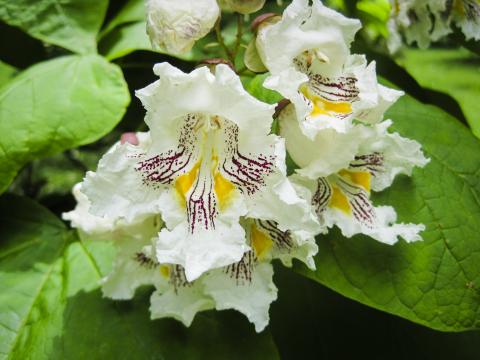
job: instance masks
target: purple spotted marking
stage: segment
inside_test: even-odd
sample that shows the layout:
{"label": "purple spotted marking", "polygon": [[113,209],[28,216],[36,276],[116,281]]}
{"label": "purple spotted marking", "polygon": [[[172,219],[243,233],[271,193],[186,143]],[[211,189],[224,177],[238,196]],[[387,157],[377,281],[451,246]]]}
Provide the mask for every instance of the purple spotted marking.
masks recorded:
{"label": "purple spotted marking", "polygon": [[[202,161],[200,165],[196,179],[186,195],[187,216],[190,233],[194,233],[198,228],[215,229],[215,218],[219,215],[217,196],[214,191],[215,185],[214,174],[217,170],[224,177],[233,183],[245,195],[251,196],[265,184],[265,178],[274,171],[274,164],[275,156],[268,156],[261,154],[242,154],[239,149],[239,130],[237,125],[230,121],[219,117],[214,117],[215,126],[207,131],[214,133],[203,133],[203,115],[189,114],[185,117],[179,133],[178,146],[165,152],[141,161],[137,165],[136,170],[141,173],[144,184],[156,188],[173,184],[178,177],[190,171],[198,161]],[[207,149],[207,155],[201,146],[206,144],[204,139],[208,136],[215,136],[214,144],[223,142],[223,149]],[[220,155],[216,170],[212,168],[211,163],[214,153]]]}

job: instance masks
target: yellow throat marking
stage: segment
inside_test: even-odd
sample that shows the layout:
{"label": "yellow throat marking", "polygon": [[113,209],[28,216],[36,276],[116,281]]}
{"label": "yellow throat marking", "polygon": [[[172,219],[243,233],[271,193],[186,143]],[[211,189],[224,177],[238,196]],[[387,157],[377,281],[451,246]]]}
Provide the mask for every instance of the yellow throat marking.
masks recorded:
{"label": "yellow throat marking", "polygon": [[301,93],[308,99],[312,102],[313,108],[309,116],[329,115],[336,114],[348,115],[352,112],[352,108],[351,103],[339,101],[340,102],[332,102],[312,93],[308,88],[309,87],[305,84],[300,87]]}
{"label": "yellow throat marking", "polygon": [[[230,202],[236,188],[234,184],[227,179],[217,170],[218,160],[217,156],[213,156],[212,159],[212,170],[211,168],[214,184],[214,189],[220,210],[223,210]],[[175,188],[178,195],[179,195],[182,206],[186,206],[187,200],[187,195],[199,175],[199,170],[203,160],[201,158],[193,167],[190,171],[178,177],[175,182]]]}
{"label": "yellow throat marking", "polygon": [[338,174],[342,177],[349,181],[349,182],[354,184],[360,186],[368,192],[370,192],[371,188],[371,175],[369,172],[363,171],[351,171],[347,170],[343,169],[345,170],[341,170]]}
{"label": "yellow throat marking", "polygon": [[182,205],[186,207],[186,197],[188,192],[194,183],[197,178],[199,170],[201,163],[200,159],[193,167],[190,171],[178,177],[175,182],[175,188],[177,193],[180,197]]}
{"label": "yellow throat marking", "polygon": [[333,185],[332,188],[332,194],[329,203],[329,207],[337,208],[338,209],[346,213],[350,214],[351,212],[351,207],[349,203],[348,199],[346,196],[338,186]]}
{"label": "yellow throat marking", "polygon": [[[361,187],[368,192],[370,192],[371,186],[371,175],[369,172],[361,171],[351,171],[343,169],[337,174],[352,184]],[[332,185],[332,194],[331,198],[329,202],[329,206],[336,208],[346,213],[350,214],[352,210],[349,201],[347,197],[341,189],[337,185]]]}
{"label": "yellow throat marking", "polygon": [[251,234],[250,234],[252,246],[258,259],[262,259],[266,256],[273,245],[273,242],[269,236],[262,231],[258,229],[257,225],[252,225],[251,228]]}
{"label": "yellow throat marking", "polygon": [[218,172],[216,172],[214,178],[214,189],[218,199],[219,205],[220,210],[223,210],[230,202],[232,193],[235,189],[235,185],[225,178]]}

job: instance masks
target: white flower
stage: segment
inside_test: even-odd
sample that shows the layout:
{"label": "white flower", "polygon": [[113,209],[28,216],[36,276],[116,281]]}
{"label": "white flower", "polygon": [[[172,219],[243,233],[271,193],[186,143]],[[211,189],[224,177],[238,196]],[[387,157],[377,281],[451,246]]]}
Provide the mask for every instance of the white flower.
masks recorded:
{"label": "white flower", "polygon": [[345,236],[350,237],[359,233],[366,234],[379,241],[389,244],[395,243],[400,235],[407,241],[416,241],[421,239],[418,233],[424,229],[424,225],[404,224],[395,224],[396,214],[393,208],[388,206],[374,207],[370,199],[370,191],[380,191],[391,185],[396,175],[401,174],[411,175],[414,166],[424,167],[428,162],[423,155],[417,142],[400,137],[397,133],[390,134],[386,131],[392,121],[386,121],[372,126],[354,125],[347,133],[339,133],[332,130],[319,132],[313,141],[302,135],[291,104],[279,114],[280,133],[286,138],[287,148],[292,158],[301,167],[292,180],[310,189],[312,202],[321,224],[327,227],[337,225]]}
{"label": "white flower", "polygon": [[[219,269],[210,270],[192,282],[187,281],[184,270],[180,265],[160,264],[155,256],[155,248],[151,241],[161,225],[158,215],[128,224],[123,219],[115,220],[98,217],[89,213],[89,201],[77,185],[73,190],[78,203],[74,211],[64,214],[64,219],[72,221],[72,226],[78,228],[83,239],[110,241],[115,246],[116,252],[113,268],[109,275],[102,280],[102,291],[104,296],[118,300],[132,299],[137,288],[143,285],[154,285],[155,291],[151,297],[150,311],[152,319],[172,317],[189,326],[197,312],[212,309],[234,309],[244,314],[255,326],[256,331],[261,332],[269,322],[269,304],[276,299],[277,291],[272,279],[273,271],[270,261],[277,258],[290,267],[293,257],[303,261],[311,268],[315,268],[313,257],[317,251],[314,235],[306,230],[290,231],[281,231],[275,222],[262,220],[244,219],[241,226],[245,230],[247,241],[251,249],[244,254],[240,261]],[[305,224],[307,229],[315,225],[314,215],[310,214],[310,222]]]}
{"label": "white flower", "polygon": [[215,24],[220,14],[220,10],[216,0],[146,0],[147,16],[147,31],[154,49],[163,50],[174,54],[178,54],[188,52],[193,46],[195,42],[208,34]]}
{"label": "white flower", "polygon": [[205,66],[187,74],[166,63],[155,65],[154,71],[161,79],[137,92],[147,110],[146,122],[150,128],[151,144],[147,149],[128,144],[118,145],[101,159],[96,173],[88,172],[82,188],[91,203],[90,211],[93,215],[128,221],[151,214],[160,214],[167,227],[160,231],[155,247],[157,260],[161,263],[182,265],[188,281],[192,281],[206,271],[238,262],[249,249],[244,230],[240,223],[240,216],[276,222],[281,231],[307,230],[313,233],[318,232],[319,224],[310,220],[311,206],[301,198],[286,177],[284,141],[278,137],[269,134],[272,121],[273,106],[262,103],[245,92],[237,75],[227,65],[217,65],[214,76]]}
{"label": "white flower", "polygon": [[250,322],[254,324],[257,332],[262,331],[269,322],[269,305],[277,298],[277,289],[273,282],[273,268],[270,262],[275,257],[290,262],[292,257],[296,257],[306,262],[310,267],[315,268],[312,257],[318,250],[311,234],[309,239],[296,240],[296,235],[278,230],[274,223],[246,219],[243,225],[251,250],[245,253],[240,261],[219,269],[211,270],[191,282],[187,280],[184,270],[180,265],[160,264],[155,258],[154,247],[148,245],[139,250],[135,241],[121,241],[118,245],[116,264],[112,272],[103,283],[103,291],[106,296],[121,299],[131,298],[136,287],[147,284],[154,285],[156,290],[152,295],[150,309],[152,319],[172,317],[189,326],[197,312],[212,309],[222,310],[227,309],[234,309],[246,315]]}
{"label": "white flower", "polygon": [[159,215],[154,215],[137,219],[129,223],[122,219],[102,218],[89,213],[90,202],[80,189],[81,184],[77,184],[72,191],[78,204],[74,210],[63,214],[63,219],[71,221],[71,226],[77,229],[82,241],[105,241],[114,244],[116,254],[112,272],[102,280],[102,289],[104,296],[114,299],[128,299],[132,298],[137,287],[144,285],[149,285],[153,283],[154,274],[139,265],[137,257],[157,234],[162,225]]}
{"label": "white flower", "polygon": [[[270,261],[274,258],[280,258],[290,263],[292,257],[297,257],[306,262],[310,267],[314,268],[314,263],[312,257],[317,251],[317,247],[312,236],[300,240],[290,232],[281,232],[274,223],[249,219],[245,219],[243,224],[251,250],[245,253],[240,261],[219,269],[210,270],[190,283],[187,279],[184,270],[180,265],[171,265],[159,264],[155,258],[151,247],[146,246],[141,253],[131,254],[128,259],[133,259],[138,263],[130,267],[131,271],[135,272],[135,277],[142,278],[154,284],[156,289],[151,298],[151,319],[173,317],[189,326],[197,312],[210,309],[222,310],[227,309],[234,309],[246,315],[250,322],[254,324],[257,332],[262,331],[269,322],[269,305],[277,298],[277,289],[273,282],[273,268]],[[122,275],[127,282],[133,274],[123,271],[109,277],[117,278]]]}
{"label": "white flower", "polygon": [[[255,248],[253,245],[253,250],[246,252],[240,261],[219,269],[211,270],[192,282],[187,281],[183,267],[176,265],[161,265],[149,259],[148,254],[138,257],[143,267],[147,267],[157,274],[161,274],[154,283],[156,290],[152,295],[150,311],[152,319],[172,317],[182,322],[187,326],[191,324],[197,312],[210,309],[222,310],[233,309],[243,313],[255,326],[257,332],[262,331],[269,322],[269,305],[277,298],[277,289],[273,282],[273,268],[269,261],[257,257]],[[267,250],[262,248],[262,252]]]}
{"label": "white flower", "polygon": [[416,43],[421,48],[425,48],[429,47],[430,43],[437,41],[449,34],[453,32],[452,25],[454,24],[458,26],[464,34],[466,39],[480,40],[480,3],[476,0],[430,0],[426,1],[404,0],[391,0],[391,12],[389,24],[390,37],[388,43],[389,50],[393,53],[399,50],[402,44],[401,34],[403,34],[408,44]]}
{"label": "white flower", "polygon": [[355,119],[370,123],[374,123],[382,120],[383,113],[402,93],[381,86],[377,82],[374,62],[368,65],[364,56],[350,54],[349,46],[360,26],[360,22],[346,17],[326,7],[318,0],[313,0],[313,5],[309,6],[307,0],[295,0],[286,9],[281,20],[273,24],[259,25],[256,43],[258,51],[271,76],[264,81],[264,86],[277,91],[293,103],[302,132],[312,140],[319,130],[331,128],[344,133],[351,125],[351,120]]}

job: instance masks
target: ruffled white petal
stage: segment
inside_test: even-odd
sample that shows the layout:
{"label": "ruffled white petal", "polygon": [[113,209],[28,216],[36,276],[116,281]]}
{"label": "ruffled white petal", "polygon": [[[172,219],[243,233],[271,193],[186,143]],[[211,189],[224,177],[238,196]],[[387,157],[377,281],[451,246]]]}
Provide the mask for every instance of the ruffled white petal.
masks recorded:
{"label": "ruffled white petal", "polygon": [[185,268],[185,274],[188,281],[193,281],[206,271],[224,266],[239,261],[243,255],[249,248],[245,241],[245,233],[242,227],[238,223],[228,224],[221,222],[217,222],[214,232],[202,229],[190,235],[187,223],[181,223],[172,230],[164,229],[160,232],[156,245],[156,255],[159,262],[166,263],[179,264]]}
{"label": "ruffled white petal", "polygon": [[105,297],[117,300],[122,300],[131,299],[134,295],[137,288],[144,285],[152,285],[162,280],[156,264],[155,264],[153,255],[149,246],[143,247],[149,241],[137,241],[127,238],[120,241],[115,242],[116,255],[112,270],[109,275],[102,280],[102,292]]}
{"label": "ruffled white petal", "polygon": [[335,225],[339,227],[343,235],[347,237],[351,237],[357,234],[364,234],[378,241],[386,244],[393,245],[401,238],[408,242],[422,241],[422,237],[418,234],[426,229],[423,224],[412,224],[396,223],[397,216],[395,210],[389,206],[380,206],[374,208],[375,215],[376,219],[374,224],[370,227],[363,224],[357,221],[352,221],[352,217],[337,209],[329,209],[325,211],[324,217],[325,225],[331,227]]}
{"label": "ruffled white petal", "polygon": [[158,319],[167,317],[171,317],[181,322],[186,326],[190,326],[194,318],[197,313],[206,310],[213,309],[215,304],[212,299],[204,294],[203,284],[199,283],[195,283],[190,285],[181,287],[176,289],[171,286],[168,287],[166,291],[158,290],[153,293],[150,299],[151,305],[150,304],[151,319]]}
{"label": "ruffled white petal", "polygon": [[205,292],[215,300],[215,306],[216,310],[234,309],[244,314],[255,326],[256,332],[261,332],[267,325],[269,321],[269,309],[270,305],[277,297],[277,289],[272,280],[273,274],[273,268],[271,264],[267,263],[260,263],[254,266],[251,275],[251,281],[246,281],[238,280],[227,271],[213,271],[205,277],[203,281],[205,288]]}
{"label": "ruffled white petal", "polygon": [[424,167],[429,161],[424,155],[421,149],[421,145],[417,142],[413,140],[401,137],[398,133],[389,133],[388,129],[392,124],[391,120],[387,120],[371,128],[367,128],[368,136],[361,145],[357,154],[364,154],[380,153],[383,158],[383,162],[382,169],[373,175],[371,186],[374,191],[381,191],[391,185],[395,177],[399,174],[404,174],[411,177],[413,167]]}
{"label": "ruffled white petal", "polygon": [[75,209],[69,212],[61,214],[64,220],[70,221],[72,227],[77,228],[85,233],[99,235],[107,234],[107,237],[114,228],[115,221],[109,218],[101,217],[90,214],[89,211],[91,204],[88,198],[81,190],[81,183],[77,183],[73,188],[72,192],[77,203]]}
{"label": "ruffled white petal", "polygon": [[312,270],[316,270],[315,262],[313,257],[318,253],[318,247],[315,241],[314,234],[308,231],[293,231],[289,232],[290,243],[290,247],[275,247],[273,250],[272,258],[276,259],[280,259],[283,265],[291,268],[293,259],[297,259],[307,265]]}
{"label": "ruffled white petal", "polygon": [[153,139],[163,139],[163,141],[154,141],[154,148],[157,152],[161,152],[172,147],[177,141],[177,135],[178,119],[190,113],[205,113],[219,116],[235,123],[241,131],[246,131],[253,136],[258,135],[267,135],[270,131],[274,106],[259,101],[244,90],[239,77],[227,65],[221,64],[216,66],[215,75],[206,67],[200,67],[189,73],[185,73],[168,63],[161,63],[154,66],[154,72],[161,78],[143,89],[136,91],[137,98],[139,97],[147,111],[146,122],[150,129]]}
{"label": "ruffled white petal", "polygon": [[158,213],[159,203],[158,199],[162,189],[151,188],[145,185],[142,181],[141,175],[136,169],[138,163],[143,157],[145,153],[145,147],[132,145],[128,143],[122,144],[118,143],[104,155],[100,161],[96,172],[88,171],[80,190],[87,196],[91,204],[89,212],[97,216],[106,217],[113,219],[124,219],[129,222],[138,217],[154,213]]}

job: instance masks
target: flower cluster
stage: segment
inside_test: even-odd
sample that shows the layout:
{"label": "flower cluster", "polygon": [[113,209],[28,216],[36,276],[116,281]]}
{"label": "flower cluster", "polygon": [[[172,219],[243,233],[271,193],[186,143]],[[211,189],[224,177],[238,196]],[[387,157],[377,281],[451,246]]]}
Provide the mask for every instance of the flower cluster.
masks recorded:
{"label": "flower cluster", "polygon": [[389,26],[390,36],[388,46],[391,53],[396,51],[402,46],[402,39],[401,34],[405,34],[404,35],[408,44],[416,43],[421,48],[427,48],[431,43],[439,40],[445,36],[453,32],[453,25],[461,30],[467,40],[473,39],[480,40],[480,2],[475,0],[391,0],[391,14],[389,22]]}
{"label": "flower cluster", "polygon": [[[427,163],[418,143],[388,132],[391,121],[382,121],[384,112],[402,93],[377,84],[374,64],[368,64],[364,56],[350,54],[349,46],[360,24],[325,7],[317,0],[310,6],[307,0],[294,0],[281,16],[258,25],[256,44],[258,52],[270,74],[263,85],[280,92],[289,102],[276,112],[280,134],[271,133],[275,107],[261,102],[246,92],[237,74],[228,65],[202,66],[187,74],[167,63],[155,64],[154,71],[160,79],[136,93],[147,110],[145,121],[150,132],[128,135],[109,150],[100,161],[96,172],[88,172],[83,182],[73,189],[78,203],[76,209],[64,215],[83,237],[111,241],[116,245],[117,253],[113,270],[103,281],[103,295],[115,299],[130,299],[140,285],[154,285],[150,309],[152,318],[174,317],[188,326],[197,312],[209,309],[235,309],[246,315],[259,332],[268,324],[270,303],[276,299],[277,290],[273,282],[272,260],[277,259],[289,267],[296,258],[315,270],[314,256],[317,251],[315,236],[337,225],[345,236],[362,233],[387,244],[393,244],[401,237],[408,241],[420,240],[421,225],[396,223],[395,209],[387,206],[375,207],[370,200],[370,191],[380,191],[389,186],[397,174],[411,174],[413,166],[423,166]],[[287,177],[285,157],[287,151],[299,167],[294,175]]]}

